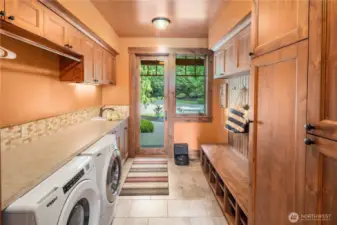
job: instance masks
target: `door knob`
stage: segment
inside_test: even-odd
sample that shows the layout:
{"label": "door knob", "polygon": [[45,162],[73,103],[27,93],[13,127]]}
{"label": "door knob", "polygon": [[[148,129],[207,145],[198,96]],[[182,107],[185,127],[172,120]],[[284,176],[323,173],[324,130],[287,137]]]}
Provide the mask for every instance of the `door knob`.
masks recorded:
{"label": "door knob", "polygon": [[308,138],[306,138],[305,137],[304,142],[306,145],[311,145],[316,143],[312,140]]}
{"label": "door knob", "polygon": [[5,16],[6,12],[5,14],[5,11],[0,11],[0,16]]}
{"label": "door knob", "polygon": [[305,124],[304,127],[306,131],[314,130],[315,128],[316,127],[310,124]]}
{"label": "door knob", "polygon": [[15,21],[15,17],[13,16],[9,16],[8,19],[13,21],[14,19]]}

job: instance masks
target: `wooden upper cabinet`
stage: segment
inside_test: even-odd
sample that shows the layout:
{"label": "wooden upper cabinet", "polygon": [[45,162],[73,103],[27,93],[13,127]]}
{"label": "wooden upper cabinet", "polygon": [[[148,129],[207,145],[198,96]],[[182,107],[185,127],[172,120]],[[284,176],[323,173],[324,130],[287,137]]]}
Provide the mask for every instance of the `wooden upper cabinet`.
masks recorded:
{"label": "wooden upper cabinet", "polygon": [[64,46],[67,44],[67,35],[68,23],[56,14],[50,10],[46,8],[44,8],[44,37],[53,42],[59,45]]}
{"label": "wooden upper cabinet", "polygon": [[103,48],[97,45],[95,45],[94,50],[94,75],[95,79],[93,80],[96,82],[102,82],[103,80]]}
{"label": "wooden upper cabinet", "polygon": [[81,51],[84,57],[84,81],[87,82],[93,82],[95,78],[94,77],[94,52],[95,46],[94,42],[87,38],[86,38],[82,40],[81,45]]}
{"label": "wooden upper cabinet", "polygon": [[225,77],[230,76],[241,73],[249,73],[250,67],[250,62],[251,62],[249,54],[250,48],[251,36],[250,38],[251,32],[250,25],[243,29],[237,34],[226,42],[214,55],[214,65],[215,75],[214,73],[215,78],[220,77]]}
{"label": "wooden upper cabinet", "polygon": [[309,0],[253,0],[252,19],[252,51],[256,57],[258,56],[285,46],[295,43],[308,37],[308,18]]}
{"label": "wooden upper cabinet", "polygon": [[223,76],[225,71],[225,51],[223,50],[218,50],[214,55],[214,75],[215,79],[217,77]]}
{"label": "wooden upper cabinet", "polygon": [[5,2],[6,21],[12,23],[17,26],[29,31],[35,34],[42,36],[43,32],[43,25],[44,21],[43,16],[43,6],[36,0],[1,0]]}
{"label": "wooden upper cabinet", "polygon": [[251,48],[251,26],[248,26],[238,34],[236,38],[237,49],[237,57],[236,68],[241,71],[242,70],[249,70],[251,61],[250,59],[249,52]]}
{"label": "wooden upper cabinet", "polygon": [[[0,0],[0,12],[4,13],[4,8],[5,6],[4,3],[5,5],[4,1],[5,0]],[[0,14],[0,19],[4,19],[5,18],[1,15]]]}
{"label": "wooden upper cabinet", "polygon": [[317,137],[312,135],[308,135],[309,139],[315,143],[307,146],[306,153],[305,176],[305,188],[304,213],[306,214],[325,215],[326,217],[322,219],[322,221],[311,219],[313,220],[306,220],[305,225],[316,225],[318,224],[333,225],[337,224],[337,218],[335,214],[336,211],[337,185],[336,173],[337,169],[337,142]]}
{"label": "wooden upper cabinet", "polygon": [[103,63],[103,82],[107,84],[116,84],[115,77],[115,56],[114,56],[110,53],[108,51],[104,50],[104,53],[103,58],[104,56]]}
{"label": "wooden upper cabinet", "polygon": [[289,224],[288,216],[290,212],[302,212],[304,180],[305,154],[305,145],[303,141],[306,137],[306,133],[303,127],[306,121],[307,76],[308,44],[306,40],[298,43],[275,51],[253,59],[251,68],[250,89],[250,120],[255,121],[250,126],[250,151],[252,156],[251,160],[253,169],[252,191],[254,201],[253,205],[254,211],[253,218],[256,225],[262,225],[267,224],[280,225]]}
{"label": "wooden upper cabinet", "polygon": [[82,54],[81,48],[81,44],[83,40],[85,37],[82,33],[75,28],[70,25],[68,25],[67,35],[67,39],[68,47],[74,51],[78,53]]}
{"label": "wooden upper cabinet", "polygon": [[322,1],[320,0],[314,0],[310,2],[310,23],[309,46],[309,57],[308,86],[309,90],[308,95],[308,123],[315,127],[307,131],[310,133],[333,140],[337,140],[337,57],[337,0]]}

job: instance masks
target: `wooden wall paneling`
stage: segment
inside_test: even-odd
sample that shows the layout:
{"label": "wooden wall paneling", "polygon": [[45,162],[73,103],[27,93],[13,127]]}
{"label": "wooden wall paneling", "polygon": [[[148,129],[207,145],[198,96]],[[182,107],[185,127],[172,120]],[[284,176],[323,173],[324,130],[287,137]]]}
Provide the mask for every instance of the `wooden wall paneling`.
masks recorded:
{"label": "wooden wall paneling", "polygon": [[[246,75],[235,77],[228,79],[228,87],[229,102],[228,107],[234,106],[239,102],[236,102],[240,93],[240,92],[243,88],[247,88],[247,91],[244,93],[243,98],[243,104],[248,104],[249,106],[249,75],[250,74]],[[247,133],[236,133],[228,132],[228,142],[233,148],[233,149],[241,154],[246,158],[248,158],[248,144],[249,134]]]}
{"label": "wooden wall paneling", "polygon": [[253,214],[253,221],[249,224],[266,224],[281,225],[289,223],[288,218],[289,212],[303,212],[305,153],[305,147],[303,140],[305,137],[305,130],[302,128],[306,121],[307,87],[307,59],[308,41],[302,41],[300,42],[254,59],[252,63],[251,73],[253,79],[253,83],[251,92],[253,96],[251,105],[255,107],[250,110],[250,118],[254,120],[250,135],[251,139],[249,142],[250,160],[253,164],[252,169],[252,193],[253,205],[251,211]]}
{"label": "wooden wall paneling", "polygon": [[64,46],[69,43],[67,43],[67,37],[68,37],[67,33],[68,27],[69,25],[63,19],[53,12],[46,8],[43,9],[44,18],[44,22],[43,31],[44,37],[53,42],[57,43],[59,45]]}
{"label": "wooden wall paneling", "polygon": [[306,221],[306,224],[311,225],[321,224],[332,225],[337,224],[337,216],[335,215],[337,190],[337,179],[336,175],[337,165],[337,142],[311,135],[306,137],[315,143],[307,146],[306,154],[305,177],[305,198],[304,207],[305,205],[304,213],[309,214],[316,214],[325,216],[320,220],[311,220]]}
{"label": "wooden wall paneling", "polygon": [[253,0],[252,17],[252,48],[251,52],[256,56],[262,55],[266,53],[297,42],[308,37],[308,12],[309,0],[282,1],[282,0],[275,1],[257,0]]}
{"label": "wooden wall paneling", "polygon": [[308,123],[316,127],[315,129],[309,130],[309,132],[316,135],[334,140],[337,140],[337,108],[336,104],[337,98],[337,93],[336,89],[337,83],[336,73],[337,57],[337,47],[336,43],[337,35],[336,29],[337,17],[337,1],[335,0],[328,1],[312,0],[310,3],[310,23],[309,46],[309,68],[308,83],[309,87],[308,98]]}
{"label": "wooden wall paneling", "polygon": [[13,24],[31,32],[37,35],[42,36],[43,32],[43,25],[44,21],[43,16],[43,6],[36,0],[2,0],[5,2],[6,20],[8,22],[13,23]]}

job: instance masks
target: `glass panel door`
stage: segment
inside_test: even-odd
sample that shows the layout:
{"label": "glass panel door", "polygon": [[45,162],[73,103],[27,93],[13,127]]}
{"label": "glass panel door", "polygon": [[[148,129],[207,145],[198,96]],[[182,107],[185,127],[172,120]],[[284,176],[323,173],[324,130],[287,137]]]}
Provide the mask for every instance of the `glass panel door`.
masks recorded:
{"label": "glass panel door", "polygon": [[148,149],[154,150],[155,149],[166,149],[166,130],[167,116],[166,103],[167,99],[166,94],[166,74],[167,60],[162,57],[142,57],[140,61],[140,132],[140,153]]}

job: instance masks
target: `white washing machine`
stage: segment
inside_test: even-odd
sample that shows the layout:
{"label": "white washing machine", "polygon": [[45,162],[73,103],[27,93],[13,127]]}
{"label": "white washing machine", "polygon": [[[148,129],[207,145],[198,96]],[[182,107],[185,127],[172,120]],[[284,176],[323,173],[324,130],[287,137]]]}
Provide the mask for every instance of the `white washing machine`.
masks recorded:
{"label": "white washing machine", "polygon": [[99,189],[101,196],[101,208],[100,225],[110,225],[112,221],[116,203],[117,196],[119,195],[122,168],[120,154],[119,150],[117,148],[117,142],[115,134],[107,134],[102,138],[90,147],[80,155],[88,155],[92,156],[94,160],[96,165],[97,179],[97,185]]}
{"label": "white washing machine", "polygon": [[99,191],[96,182],[96,171],[94,163],[91,157],[75,157],[75,158],[16,201],[6,208],[3,215],[3,224],[6,225],[97,225],[99,222],[100,208],[100,200]]}

